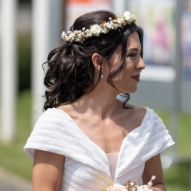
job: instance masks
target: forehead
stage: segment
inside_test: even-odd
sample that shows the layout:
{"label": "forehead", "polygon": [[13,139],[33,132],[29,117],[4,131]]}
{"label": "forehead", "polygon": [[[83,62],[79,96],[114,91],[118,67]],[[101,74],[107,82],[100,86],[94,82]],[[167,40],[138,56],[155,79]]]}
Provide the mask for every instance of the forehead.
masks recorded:
{"label": "forehead", "polygon": [[135,49],[141,50],[139,49],[141,49],[141,45],[138,34],[136,33],[138,32],[134,32],[130,34],[127,41],[126,50]]}

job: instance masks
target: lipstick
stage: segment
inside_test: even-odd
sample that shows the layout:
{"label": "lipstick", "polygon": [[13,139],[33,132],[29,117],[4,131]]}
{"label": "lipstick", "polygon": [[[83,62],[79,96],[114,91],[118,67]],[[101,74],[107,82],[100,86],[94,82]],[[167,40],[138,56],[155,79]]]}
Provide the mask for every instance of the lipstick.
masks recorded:
{"label": "lipstick", "polygon": [[131,76],[131,77],[137,81],[139,82],[140,80],[140,75],[138,74],[139,75]]}

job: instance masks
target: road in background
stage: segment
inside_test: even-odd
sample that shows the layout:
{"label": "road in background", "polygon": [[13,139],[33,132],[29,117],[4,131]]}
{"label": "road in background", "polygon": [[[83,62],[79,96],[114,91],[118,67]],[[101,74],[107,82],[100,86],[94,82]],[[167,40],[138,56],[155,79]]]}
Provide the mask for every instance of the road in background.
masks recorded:
{"label": "road in background", "polygon": [[25,180],[24,180],[16,175],[14,175],[7,171],[1,168],[0,169],[0,191],[32,191],[31,184],[31,183]]}

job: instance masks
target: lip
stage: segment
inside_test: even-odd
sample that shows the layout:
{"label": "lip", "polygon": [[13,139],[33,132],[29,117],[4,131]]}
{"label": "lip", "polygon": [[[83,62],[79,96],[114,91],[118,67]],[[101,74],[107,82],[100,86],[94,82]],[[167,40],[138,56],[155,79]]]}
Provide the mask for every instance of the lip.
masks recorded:
{"label": "lip", "polygon": [[132,78],[139,82],[140,80],[140,74],[136,75],[130,77]]}

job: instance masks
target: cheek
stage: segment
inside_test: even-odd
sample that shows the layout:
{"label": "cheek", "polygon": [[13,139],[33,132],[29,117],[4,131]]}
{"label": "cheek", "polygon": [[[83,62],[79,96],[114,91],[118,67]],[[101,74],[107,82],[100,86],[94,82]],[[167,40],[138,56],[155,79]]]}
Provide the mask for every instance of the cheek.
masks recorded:
{"label": "cheek", "polygon": [[[132,74],[134,69],[134,63],[127,58],[125,61],[124,65],[120,73],[114,78],[113,79],[112,81],[117,85],[119,85],[123,83],[127,84],[131,79]],[[118,67],[118,65],[115,65],[115,67],[113,66],[112,70],[109,72],[108,70],[107,72],[111,73],[112,71],[117,69]]]}
{"label": "cheek", "polygon": [[124,67],[123,71],[124,75],[128,76],[132,76],[131,75],[134,69],[134,64],[131,62],[130,62],[126,63],[126,65]]}
{"label": "cheek", "polygon": [[123,69],[122,70],[118,76],[116,77],[116,81],[130,80],[131,76],[133,72],[134,66],[133,68],[131,64],[127,64],[129,65],[124,65]]}
{"label": "cheek", "polygon": [[130,76],[128,72],[124,70],[118,75],[118,76],[113,79],[113,82],[117,85],[119,86],[123,84],[127,84],[130,79]]}

